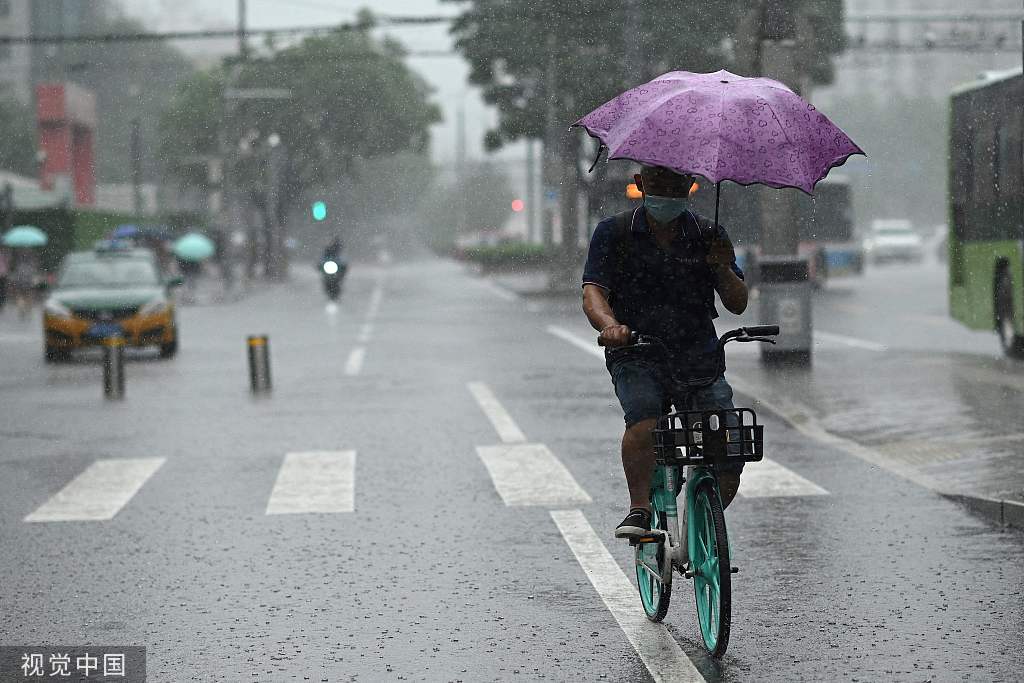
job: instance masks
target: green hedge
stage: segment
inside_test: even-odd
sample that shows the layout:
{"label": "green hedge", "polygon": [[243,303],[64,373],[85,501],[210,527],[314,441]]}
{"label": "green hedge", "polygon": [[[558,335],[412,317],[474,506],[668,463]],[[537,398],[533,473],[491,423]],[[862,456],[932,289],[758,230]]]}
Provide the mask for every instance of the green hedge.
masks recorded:
{"label": "green hedge", "polygon": [[510,268],[547,265],[555,252],[552,248],[542,245],[517,242],[509,242],[491,246],[477,246],[464,249],[461,254],[463,259],[477,264],[486,269],[505,268]]}

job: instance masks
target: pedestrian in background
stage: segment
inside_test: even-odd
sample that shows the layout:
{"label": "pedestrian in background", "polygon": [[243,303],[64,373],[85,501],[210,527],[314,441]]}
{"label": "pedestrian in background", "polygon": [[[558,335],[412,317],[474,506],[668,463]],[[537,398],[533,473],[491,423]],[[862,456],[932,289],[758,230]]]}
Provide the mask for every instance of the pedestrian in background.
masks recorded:
{"label": "pedestrian in background", "polygon": [[1,311],[6,303],[8,283],[10,265],[9,262],[8,250],[5,248],[0,248],[0,309]]}
{"label": "pedestrian in background", "polygon": [[37,278],[37,270],[34,252],[27,249],[19,249],[15,251],[13,275],[11,282],[16,306],[20,319],[27,318],[33,303]]}

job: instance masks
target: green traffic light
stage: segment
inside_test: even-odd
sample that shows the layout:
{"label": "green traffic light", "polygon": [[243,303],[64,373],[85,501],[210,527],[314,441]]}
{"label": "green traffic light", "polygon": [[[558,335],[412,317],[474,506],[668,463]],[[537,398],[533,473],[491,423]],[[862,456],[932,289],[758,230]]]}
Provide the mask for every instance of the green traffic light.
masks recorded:
{"label": "green traffic light", "polygon": [[317,201],[312,204],[312,216],[317,221],[321,221],[325,219],[327,215],[327,206],[325,202],[321,201]]}

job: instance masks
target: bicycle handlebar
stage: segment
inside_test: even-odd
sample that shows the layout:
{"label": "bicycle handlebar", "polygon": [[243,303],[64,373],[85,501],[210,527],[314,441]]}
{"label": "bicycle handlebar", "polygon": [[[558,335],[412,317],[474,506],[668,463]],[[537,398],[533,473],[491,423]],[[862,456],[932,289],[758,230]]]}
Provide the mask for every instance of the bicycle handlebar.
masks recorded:
{"label": "bicycle handlebar", "polygon": [[760,325],[742,328],[744,331],[746,336],[752,337],[769,336],[778,336],[780,329],[778,325]]}

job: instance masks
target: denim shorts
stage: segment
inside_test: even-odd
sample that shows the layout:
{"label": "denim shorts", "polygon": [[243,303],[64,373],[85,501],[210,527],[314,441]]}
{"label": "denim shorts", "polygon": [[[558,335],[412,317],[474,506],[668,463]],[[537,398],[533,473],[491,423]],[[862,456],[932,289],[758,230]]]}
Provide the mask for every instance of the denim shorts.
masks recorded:
{"label": "denim shorts", "polygon": [[[709,410],[734,408],[732,389],[723,375],[709,386],[693,390],[690,394],[689,405],[679,405],[664,385],[655,366],[643,359],[632,357],[609,358],[608,367],[617,397],[624,413],[624,418],[627,428],[646,419],[656,419],[668,413],[674,405],[677,410]],[[743,470],[743,462],[737,462],[722,468],[737,471]]]}

